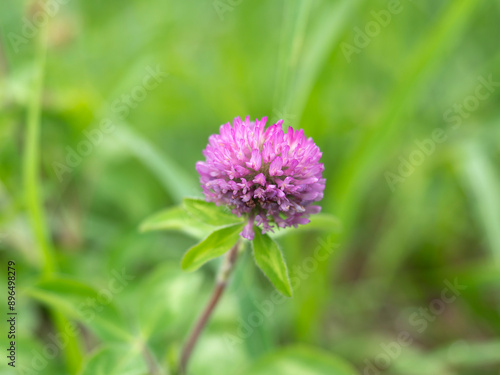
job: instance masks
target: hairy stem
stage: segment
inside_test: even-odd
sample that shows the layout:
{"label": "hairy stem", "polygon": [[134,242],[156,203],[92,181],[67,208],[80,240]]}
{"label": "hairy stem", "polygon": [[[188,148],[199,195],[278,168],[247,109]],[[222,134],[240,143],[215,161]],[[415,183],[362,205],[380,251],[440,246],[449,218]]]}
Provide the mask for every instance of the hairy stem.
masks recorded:
{"label": "hairy stem", "polygon": [[229,277],[234,267],[237,257],[239,245],[239,240],[228,253],[222,266],[219,272],[213,293],[208,303],[195,325],[182,351],[179,367],[179,374],[186,374],[187,365],[190,357],[199,337],[211,315],[214,309],[217,305],[227,285]]}

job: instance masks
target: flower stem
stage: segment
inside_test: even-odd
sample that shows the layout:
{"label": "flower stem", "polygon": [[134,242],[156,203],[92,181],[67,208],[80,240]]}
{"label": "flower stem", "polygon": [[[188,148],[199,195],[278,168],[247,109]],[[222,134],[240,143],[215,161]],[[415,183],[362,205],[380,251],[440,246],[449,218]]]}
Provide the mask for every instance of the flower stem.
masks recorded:
{"label": "flower stem", "polygon": [[182,375],[186,374],[187,365],[190,357],[199,337],[211,315],[214,309],[217,305],[227,285],[229,277],[233,269],[237,258],[239,245],[240,241],[238,240],[231,250],[228,252],[224,262],[221,267],[218,274],[214,290],[208,304],[204,309],[201,315],[195,325],[182,351],[179,367],[179,374]]}

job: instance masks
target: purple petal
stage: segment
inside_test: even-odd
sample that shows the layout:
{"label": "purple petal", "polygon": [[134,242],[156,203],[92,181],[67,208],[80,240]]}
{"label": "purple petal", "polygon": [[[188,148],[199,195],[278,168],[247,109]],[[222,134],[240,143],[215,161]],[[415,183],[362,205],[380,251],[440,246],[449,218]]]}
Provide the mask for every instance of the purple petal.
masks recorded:
{"label": "purple petal", "polygon": [[262,160],[260,152],[258,149],[254,149],[252,152],[250,162],[246,162],[246,166],[255,170],[256,171],[257,171],[261,168],[261,164]]}
{"label": "purple petal", "polygon": [[283,164],[282,163],[282,158],[280,157],[276,157],[271,164],[269,170],[270,175],[273,176],[279,176],[283,175],[283,171],[281,169]]}
{"label": "purple petal", "polygon": [[263,173],[260,173],[254,178],[252,182],[260,184],[261,186],[265,186],[266,184],[266,179]]}
{"label": "purple petal", "polygon": [[254,239],[254,235],[255,235],[253,227],[254,222],[254,218],[252,217],[250,217],[247,224],[245,226],[240,234],[243,237],[251,241]]}

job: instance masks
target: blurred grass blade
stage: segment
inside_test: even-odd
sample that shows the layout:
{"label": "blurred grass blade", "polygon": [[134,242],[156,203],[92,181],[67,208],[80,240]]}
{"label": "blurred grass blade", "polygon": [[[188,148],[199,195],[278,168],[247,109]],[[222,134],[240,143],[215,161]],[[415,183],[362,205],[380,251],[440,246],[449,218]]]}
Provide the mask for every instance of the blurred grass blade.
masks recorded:
{"label": "blurred grass blade", "polygon": [[271,282],[278,291],[287,297],[291,297],[293,293],[284,256],[278,244],[266,234],[262,234],[260,229],[255,228],[255,237],[252,243],[254,257],[257,265]]}
{"label": "blurred grass blade", "polygon": [[181,265],[183,270],[190,271],[196,270],[208,261],[222,255],[233,247],[239,239],[239,233],[242,231],[244,224],[238,224],[234,225],[231,225],[214,231],[205,239],[196,245],[190,248],[183,257]]}
{"label": "blurred grass blade", "polygon": [[497,265],[500,266],[500,185],[498,173],[498,168],[495,168],[483,149],[476,143],[470,142],[462,148],[461,156],[463,177],[473,206],[477,213],[486,236],[493,256]]}
{"label": "blurred grass blade", "polygon": [[39,177],[40,169],[40,139],[41,117],[41,107],[44,82],[44,73],[46,57],[46,42],[47,35],[44,27],[37,41],[36,61],[35,59],[33,84],[27,110],[27,123],[25,137],[23,165],[24,176],[23,176],[25,200],[26,206],[30,219],[33,231],[43,264],[42,268],[45,275],[49,275],[55,271],[55,261],[52,247],[49,242],[45,220],[45,214],[39,187],[40,185]]}
{"label": "blurred grass blade", "polygon": [[307,22],[312,4],[311,0],[298,0],[300,1],[286,2],[283,3],[283,14],[280,39],[279,60],[278,64],[275,97],[275,105],[287,107],[287,94],[291,89],[292,84],[291,81],[292,74],[296,69],[303,44],[306,30]]}
{"label": "blurred grass blade", "polygon": [[295,375],[354,375],[358,374],[352,366],[343,360],[328,353],[321,350],[300,346],[293,346],[295,347],[286,348],[270,354],[258,361],[247,371],[243,375],[274,375],[278,374]]}
{"label": "blurred grass blade", "polygon": [[[389,145],[396,139],[404,124],[396,120],[408,103],[416,98],[424,78],[428,78],[430,69],[458,38],[471,16],[473,8],[478,3],[473,0],[464,0],[450,3],[442,17],[438,17],[434,26],[430,28],[418,47],[412,55],[390,94],[387,98],[379,116],[373,126],[368,127],[360,141],[356,144],[353,152],[337,179],[339,183],[330,185],[327,189],[333,189],[336,207],[339,217],[345,225],[347,233],[350,229],[355,215],[362,200],[358,199],[370,185],[370,181],[379,173],[380,166],[384,165],[383,161]],[[326,194],[331,194],[332,190]]]}
{"label": "blurred grass blade", "polygon": [[[36,47],[34,63],[34,72],[33,85],[29,99],[27,111],[27,119],[23,161],[23,177],[25,202],[36,243],[39,248],[40,258],[43,262],[42,269],[44,277],[49,278],[56,269],[56,262],[54,252],[47,231],[44,208],[39,186],[40,160],[41,107],[44,83],[44,75],[47,51],[47,27],[42,27],[36,40]],[[73,373],[78,369],[81,363],[82,356],[78,340],[73,336],[69,336],[64,354],[65,359],[68,370]],[[57,330],[62,334],[68,322],[58,311],[54,310],[50,314]]]}
{"label": "blurred grass blade", "polygon": [[141,137],[138,133],[134,131],[123,122],[121,122],[117,125],[116,134],[119,140],[140,160],[144,163],[163,185],[166,191],[170,194],[174,201],[180,203],[183,197],[187,195],[194,195],[199,194],[199,189],[197,183],[188,176],[177,164],[174,160],[159,152],[153,144]]}
{"label": "blurred grass blade", "polygon": [[353,12],[359,4],[366,0],[345,0],[334,2],[326,2],[317,19],[312,24],[314,28],[311,31],[305,41],[303,50],[300,54],[302,60],[297,68],[296,77],[292,87],[288,92],[289,97],[286,100],[287,106],[293,113],[294,120],[298,123],[313,87],[321,70],[326,63],[328,57],[337,46],[340,39],[347,26],[351,26],[350,20]]}

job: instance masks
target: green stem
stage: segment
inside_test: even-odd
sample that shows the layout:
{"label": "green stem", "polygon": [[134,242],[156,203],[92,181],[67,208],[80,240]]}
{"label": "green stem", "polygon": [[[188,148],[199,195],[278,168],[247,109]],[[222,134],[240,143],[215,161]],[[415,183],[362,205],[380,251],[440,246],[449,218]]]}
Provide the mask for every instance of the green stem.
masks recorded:
{"label": "green stem", "polygon": [[179,374],[186,374],[187,366],[189,359],[196,344],[205,326],[218,303],[227,285],[229,277],[233,270],[237,257],[240,240],[238,241],[228,253],[217,277],[216,284],[212,296],[193,329],[182,352],[179,368]]}
{"label": "green stem", "polygon": [[43,271],[45,275],[51,275],[55,270],[55,266],[54,255],[47,238],[45,217],[40,197],[38,176],[40,149],[40,127],[41,107],[43,84],[44,72],[46,57],[46,34],[45,29],[41,29],[41,34],[37,41],[35,57],[35,70],[32,89],[27,109],[27,127],[24,152],[24,190],[26,206],[29,216],[34,234],[43,262]]}
{"label": "green stem", "polygon": [[[35,239],[39,249],[40,257],[42,261],[42,273],[45,278],[49,278],[56,270],[55,256],[48,236],[43,205],[39,188],[40,150],[41,108],[47,48],[47,30],[43,26],[39,31],[39,35],[36,46],[33,84],[27,108],[27,126],[25,140],[23,168],[24,195],[26,207]],[[66,335],[69,325],[68,320],[60,313],[52,310],[51,317],[57,330],[69,340],[64,352],[68,369],[73,374],[77,372],[80,366],[82,357],[79,343],[75,337]]]}

